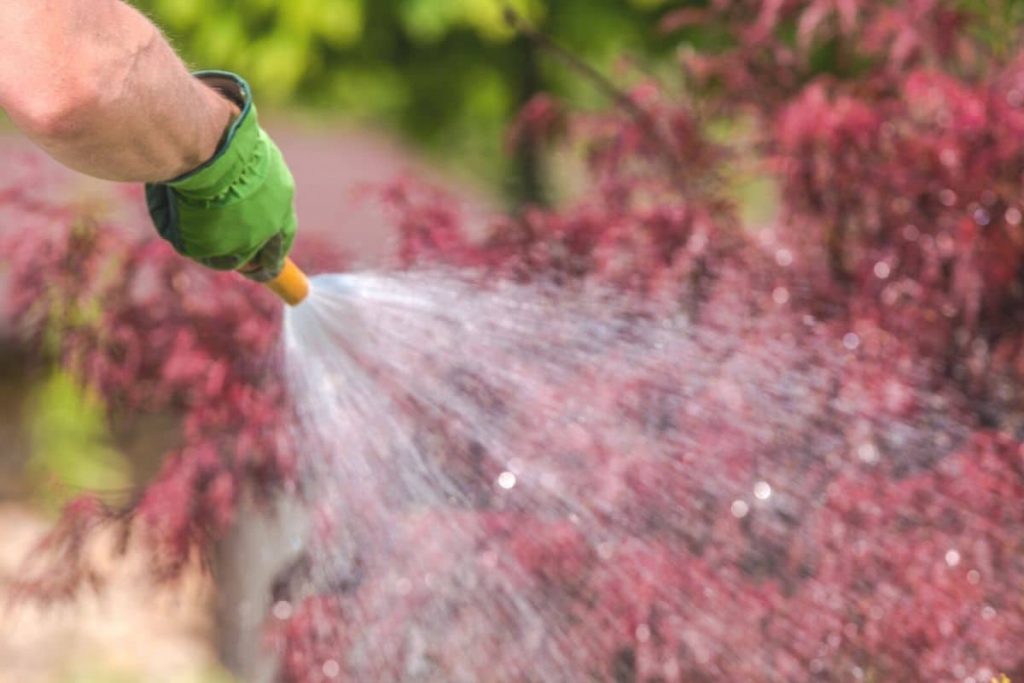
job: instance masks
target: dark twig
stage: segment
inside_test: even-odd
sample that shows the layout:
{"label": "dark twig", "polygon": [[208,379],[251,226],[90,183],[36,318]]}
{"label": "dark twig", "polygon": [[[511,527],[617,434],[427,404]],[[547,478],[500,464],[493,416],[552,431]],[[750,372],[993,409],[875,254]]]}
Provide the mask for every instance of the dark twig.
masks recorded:
{"label": "dark twig", "polygon": [[685,166],[682,159],[677,155],[675,147],[659,128],[658,123],[651,113],[636,103],[632,97],[594,67],[533,26],[513,8],[505,2],[503,6],[503,14],[506,22],[512,29],[544,50],[587,79],[615,104],[626,112],[640,125],[652,144],[656,152],[668,167],[674,177],[681,187],[685,185]]}

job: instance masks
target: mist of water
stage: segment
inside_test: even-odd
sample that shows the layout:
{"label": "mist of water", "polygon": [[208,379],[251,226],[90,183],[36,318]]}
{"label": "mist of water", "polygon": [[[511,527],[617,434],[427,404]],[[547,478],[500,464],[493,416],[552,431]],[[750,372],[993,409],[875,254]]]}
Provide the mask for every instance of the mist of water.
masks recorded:
{"label": "mist of water", "polygon": [[[305,578],[290,589],[293,601],[311,592],[335,594],[344,607],[344,648],[312,666],[325,679],[369,681],[696,681],[746,673],[748,680],[813,680],[824,671],[841,681],[866,676],[864,666],[825,644],[799,643],[809,619],[831,619],[842,636],[842,596],[820,596],[820,615],[767,612],[741,586],[775,584],[781,594],[794,589],[814,568],[787,565],[793,544],[805,546],[810,565],[829,552],[809,519],[844,473],[886,467],[902,476],[930,466],[966,433],[943,398],[904,383],[889,389],[920,406],[911,422],[865,410],[867,398],[848,388],[857,365],[844,342],[819,333],[813,320],[762,318],[693,321],[596,287],[563,288],[477,280],[464,274],[433,270],[388,274],[360,273],[314,277],[312,298],[287,314],[285,337],[289,375],[296,398],[304,489],[314,520]],[[764,651],[750,645],[753,632],[761,635]],[[668,575],[672,590],[659,590]]]}

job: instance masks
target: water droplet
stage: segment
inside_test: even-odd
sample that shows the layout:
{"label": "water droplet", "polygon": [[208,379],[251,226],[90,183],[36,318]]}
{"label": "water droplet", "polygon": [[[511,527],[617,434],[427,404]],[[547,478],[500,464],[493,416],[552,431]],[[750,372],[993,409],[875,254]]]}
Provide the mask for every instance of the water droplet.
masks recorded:
{"label": "water droplet", "polygon": [[188,289],[191,282],[190,276],[180,273],[172,277],[171,287],[178,292],[183,292]]}
{"label": "water droplet", "polygon": [[548,490],[557,489],[559,485],[559,480],[557,474],[550,472],[543,472],[538,479],[541,486]]}
{"label": "water droplet", "polygon": [[907,224],[902,229],[902,235],[906,241],[915,242],[920,236],[920,230],[914,224]]}
{"label": "water droplet", "polygon": [[1019,226],[1024,219],[1024,215],[1017,207],[1010,207],[1005,214],[1005,219],[1008,224],[1015,226]]}
{"label": "water droplet", "polygon": [[997,611],[991,605],[987,605],[982,608],[982,617],[986,620],[991,620],[995,618],[997,614]]}
{"label": "water droplet", "polygon": [[857,449],[857,457],[863,462],[867,464],[874,464],[878,462],[880,456],[877,447],[872,443],[868,442],[860,445]]}
{"label": "water droplet", "polygon": [[789,267],[794,261],[793,253],[788,249],[783,248],[776,251],[775,258],[777,264],[782,267]]}
{"label": "water droplet", "polygon": [[511,490],[517,483],[517,479],[516,475],[508,471],[504,471],[499,476],[497,480],[498,486],[506,490]]}
{"label": "water droplet", "polygon": [[979,571],[971,569],[967,574],[967,581],[973,585],[977,585],[981,580],[981,576]]}
{"label": "water droplet", "polygon": [[776,287],[772,294],[772,297],[775,303],[779,305],[784,305],[789,302],[790,296],[788,290],[784,287]]}
{"label": "water droplet", "polygon": [[282,600],[275,603],[272,608],[272,614],[274,618],[283,621],[290,619],[293,614],[293,609],[290,602]]}
{"label": "water droplet", "polygon": [[942,205],[948,207],[952,207],[956,205],[958,199],[956,193],[951,189],[943,189],[939,194],[939,200]]}
{"label": "water droplet", "polygon": [[886,279],[890,276],[891,272],[891,268],[888,263],[881,261],[876,263],[874,267],[874,273],[877,278],[882,279]]}
{"label": "water droplet", "polygon": [[730,510],[732,515],[737,518],[740,519],[744,518],[749,512],[749,506],[745,501],[737,500],[731,504]]}
{"label": "water droplet", "polygon": [[641,624],[636,627],[635,634],[636,638],[638,642],[643,643],[649,641],[651,636],[651,631],[650,627],[646,624]]}
{"label": "water droplet", "polygon": [[852,351],[856,350],[860,344],[860,339],[858,335],[852,332],[849,332],[843,338],[843,345],[847,350]]}
{"label": "water droplet", "polygon": [[991,217],[988,211],[982,208],[979,208],[974,211],[973,216],[975,223],[980,226],[984,227],[989,225],[991,221]]}
{"label": "water droplet", "polygon": [[332,679],[337,678],[341,671],[339,663],[334,660],[326,660],[322,666],[322,671],[325,677]]}
{"label": "water droplet", "polygon": [[960,562],[961,558],[959,552],[954,549],[948,550],[945,555],[945,560],[946,564],[950,567],[956,567]]}
{"label": "water droplet", "polygon": [[760,481],[755,484],[754,489],[754,494],[756,498],[763,501],[768,499],[772,494],[772,487],[766,481]]}

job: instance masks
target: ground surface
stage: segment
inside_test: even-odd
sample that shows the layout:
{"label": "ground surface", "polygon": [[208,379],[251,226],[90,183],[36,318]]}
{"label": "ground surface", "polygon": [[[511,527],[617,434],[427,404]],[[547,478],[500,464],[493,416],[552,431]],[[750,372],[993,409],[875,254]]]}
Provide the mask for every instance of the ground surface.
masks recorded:
{"label": "ground surface", "polygon": [[[86,596],[75,604],[42,609],[24,606],[11,608],[0,617],[0,683],[212,683],[228,680],[219,670],[210,640],[212,624],[207,607],[211,598],[211,585],[195,571],[176,590],[156,589],[146,584],[137,557],[112,568],[109,588],[100,596]],[[0,505],[0,577],[18,573],[18,567],[41,534],[48,528],[50,521],[22,505]]]}

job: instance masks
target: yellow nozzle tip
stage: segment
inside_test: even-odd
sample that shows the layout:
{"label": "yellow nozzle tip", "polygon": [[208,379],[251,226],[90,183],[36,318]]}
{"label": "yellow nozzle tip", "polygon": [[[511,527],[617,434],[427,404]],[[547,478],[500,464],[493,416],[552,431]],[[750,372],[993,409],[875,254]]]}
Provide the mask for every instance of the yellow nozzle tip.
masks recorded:
{"label": "yellow nozzle tip", "polygon": [[267,287],[277,295],[287,304],[295,307],[307,298],[310,290],[310,284],[307,277],[290,258],[286,258],[283,269],[276,278],[266,283]]}

